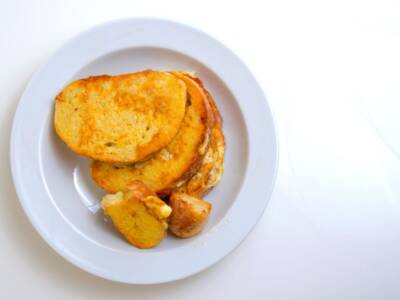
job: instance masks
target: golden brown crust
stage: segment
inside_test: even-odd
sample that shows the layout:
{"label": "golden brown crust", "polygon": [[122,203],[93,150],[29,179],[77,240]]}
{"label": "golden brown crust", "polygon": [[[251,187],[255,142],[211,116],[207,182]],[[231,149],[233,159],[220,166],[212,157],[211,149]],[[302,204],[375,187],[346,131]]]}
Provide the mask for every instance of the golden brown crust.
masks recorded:
{"label": "golden brown crust", "polygon": [[115,76],[101,75],[78,80],[73,82],[64,88],[56,97],[54,124],[57,133],[64,142],[74,151],[82,155],[101,161],[130,163],[144,159],[169,144],[177,133],[184,117],[186,100],[186,87],[183,81],[167,72],[147,70],[140,72]]}
{"label": "golden brown crust", "polygon": [[196,80],[207,95],[208,100],[213,110],[215,122],[210,137],[210,145],[206,154],[202,161],[200,166],[197,172],[191,176],[186,177],[179,181],[180,184],[175,186],[173,190],[190,194],[198,197],[206,195],[212,188],[218,184],[222,176],[224,168],[225,141],[222,129],[222,118],[220,113],[214,100],[210,94],[205,88],[202,82],[197,78],[185,73],[186,76]]}
{"label": "golden brown crust", "polygon": [[127,190],[131,192],[136,198],[145,198],[151,196],[155,196],[156,194],[146,186],[143,182],[136,180],[134,180],[127,185]]}
{"label": "golden brown crust", "polygon": [[183,178],[188,178],[198,170],[202,160],[208,149],[210,132],[213,121],[213,115],[212,110],[206,96],[203,91],[196,82],[189,78],[179,74],[175,74],[185,82],[190,98],[188,102],[184,119],[178,133],[169,145],[156,154],[149,160],[131,165],[118,165],[95,161],[92,164],[91,173],[94,180],[99,186],[110,192],[124,191],[127,187],[127,184],[133,180],[138,180],[142,181],[150,188],[161,195],[165,195],[175,183]]}
{"label": "golden brown crust", "polygon": [[169,205],[172,209],[172,212],[169,218],[169,230],[176,236],[182,238],[187,238],[193,236],[197,234],[202,230],[207,219],[211,211],[212,204],[199,198],[194,197],[184,193],[178,193],[174,192],[170,198]]}
{"label": "golden brown crust", "polygon": [[185,73],[186,77],[187,76],[198,83],[201,87],[206,95],[214,114],[214,119],[217,124],[218,125],[222,127],[223,125],[223,119],[221,114],[215,102],[215,101],[209,92],[205,87],[204,83],[197,77],[189,73]]}
{"label": "golden brown crust", "polygon": [[166,230],[168,226],[167,219],[172,209],[168,206],[142,183],[137,181],[131,184],[128,191],[124,193],[120,193],[105,196],[102,201],[102,205],[105,215],[110,216],[116,228],[127,240],[131,244],[141,249],[151,248],[159,244],[166,235]]}
{"label": "golden brown crust", "polygon": [[218,184],[221,179],[224,169],[224,154],[225,150],[224,137],[220,126],[215,126],[212,131],[211,136],[210,142],[210,146],[207,152],[197,173],[189,179],[182,185],[176,189],[177,191],[184,192],[197,197],[203,196],[207,194],[212,188]]}

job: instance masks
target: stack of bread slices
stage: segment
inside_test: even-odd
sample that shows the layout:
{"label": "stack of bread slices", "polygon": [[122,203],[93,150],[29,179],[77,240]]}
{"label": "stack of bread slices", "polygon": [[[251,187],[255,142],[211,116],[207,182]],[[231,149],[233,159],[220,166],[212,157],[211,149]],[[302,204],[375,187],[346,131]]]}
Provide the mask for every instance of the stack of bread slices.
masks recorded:
{"label": "stack of bread slices", "polygon": [[211,210],[211,204],[201,198],[209,192],[220,180],[223,172],[225,144],[222,128],[222,119],[216,104],[200,79],[191,73],[174,71],[170,72],[146,70],[141,72],[112,76],[95,76],[75,81],[66,86],[56,97],[54,124],[57,134],[71,150],[92,159],[91,175],[95,183],[110,194],[103,197],[102,204],[105,214],[111,217],[115,226],[126,238],[132,244],[140,248],[154,247],[165,237],[167,229],[178,237],[187,238],[200,232]]}

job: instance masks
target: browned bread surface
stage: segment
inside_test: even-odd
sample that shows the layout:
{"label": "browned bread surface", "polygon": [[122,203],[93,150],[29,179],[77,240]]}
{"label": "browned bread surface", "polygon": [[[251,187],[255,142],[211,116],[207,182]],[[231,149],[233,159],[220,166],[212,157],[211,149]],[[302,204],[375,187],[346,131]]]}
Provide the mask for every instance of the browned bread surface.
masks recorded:
{"label": "browned bread surface", "polygon": [[212,205],[208,202],[199,198],[183,193],[178,193],[176,192],[171,195],[169,202],[170,207],[172,208],[172,212],[169,218],[169,229],[175,236],[183,238],[187,238],[197,234],[202,230],[207,219],[211,211]]}
{"label": "browned bread surface", "polygon": [[134,180],[138,180],[143,182],[152,190],[162,195],[167,193],[175,186],[178,181],[183,181],[190,177],[197,172],[204,156],[207,152],[209,144],[211,128],[213,124],[213,113],[206,96],[201,87],[192,79],[179,73],[174,73],[174,76],[184,81],[187,87],[188,97],[186,111],[182,124],[177,134],[170,144],[152,157],[149,160],[128,165],[116,164],[94,161],[91,168],[92,177],[98,185],[109,192],[125,191],[129,183]]}
{"label": "browned bread surface", "polygon": [[101,161],[129,163],[142,160],[169,144],[177,133],[181,125],[185,112],[186,98],[187,94],[184,82],[175,76],[167,72],[147,70],[135,73],[113,76],[104,75],[91,77],[75,81],[66,86],[56,97],[54,124],[57,134],[71,149],[79,154]]}
{"label": "browned bread surface", "polygon": [[171,212],[171,208],[160,199],[141,182],[135,181],[130,184],[128,191],[124,193],[120,192],[103,196],[102,205],[105,215],[110,216],[116,228],[127,240],[131,244],[139,248],[150,248],[156,246],[166,236],[166,230],[168,226],[167,219]]}

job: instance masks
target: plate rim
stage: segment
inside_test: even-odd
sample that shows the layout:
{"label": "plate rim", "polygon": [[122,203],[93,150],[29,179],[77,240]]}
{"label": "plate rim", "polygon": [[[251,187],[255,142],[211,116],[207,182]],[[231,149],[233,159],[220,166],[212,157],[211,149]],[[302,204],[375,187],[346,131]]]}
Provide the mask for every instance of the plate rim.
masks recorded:
{"label": "plate rim", "polygon": [[[272,195],[276,182],[279,165],[279,146],[277,126],[272,108],[269,104],[266,96],[259,83],[242,59],[222,43],[215,38],[204,32],[190,25],[168,19],[148,17],[124,18],[102,23],[85,30],[78,34],[62,45],[33,73],[20,98],[13,118],[10,140],[10,161],[13,183],[20,203],[31,224],[39,234],[44,241],[58,254],[72,264],[85,271],[92,274],[109,280],[133,284],[155,284],[176,281],[196,274],[210,267],[220,261],[228,255],[242,243],[258,222],[263,215]],[[239,238],[235,245],[218,258],[205,264],[201,267],[193,271],[190,271],[183,275],[172,278],[138,282],[119,278],[113,275],[101,273],[82,264],[72,256],[64,249],[56,244],[42,229],[36,221],[31,210],[27,206],[24,193],[23,188],[18,179],[16,160],[16,149],[18,145],[16,141],[17,121],[21,112],[22,102],[34,81],[38,78],[44,68],[67,47],[75,43],[84,36],[98,32],[105,28],[114,26],[115,24],[135,22],[144,22],[166,23],[180,27],[187,31],[191,31],[201,35],[211,40],[228,53],[247,71],[254,83],[260,90],[265,103],[264,107],[268,110],[274,143],[272,152],[273,152],[272,178],[271,183],[265,197],[263,208],[258,213],[257,218],[252,225],[243,236]],[[243,186],[247,184],[246,178],[244,178]]]}

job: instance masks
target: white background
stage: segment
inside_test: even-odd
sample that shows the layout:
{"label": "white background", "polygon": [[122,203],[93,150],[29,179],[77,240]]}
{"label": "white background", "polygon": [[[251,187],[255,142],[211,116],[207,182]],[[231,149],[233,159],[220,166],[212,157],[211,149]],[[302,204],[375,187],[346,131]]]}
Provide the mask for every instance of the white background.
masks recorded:
{"label": "white background", "polygon": [[[102,1],[21,1],[1,0],[0,5],[0,117],[1,121],[0,182],[0,299],[216,299],[400,299],[400,163],[393,153],[398,152],[400,114],[395,111],[400,101],[400,1],[394,1],[190,1]],[[32,73],[56,49],[79,32],[106,21],[131,16],[156,16],[181,21],[206,31],[234,50],[249,66],[265,90],[279,127],[280,145],[280,168],[275,192],[263,217],[255,229],[240,247],[216,266],[190,278],[173,283],[151,286],[129,286],[97,278],[74,267],[51,250],[33,229],[18,203],[10,175],[9,160],[9,137],[12,119],[19,98]]]}

